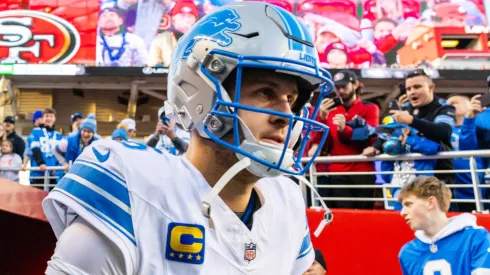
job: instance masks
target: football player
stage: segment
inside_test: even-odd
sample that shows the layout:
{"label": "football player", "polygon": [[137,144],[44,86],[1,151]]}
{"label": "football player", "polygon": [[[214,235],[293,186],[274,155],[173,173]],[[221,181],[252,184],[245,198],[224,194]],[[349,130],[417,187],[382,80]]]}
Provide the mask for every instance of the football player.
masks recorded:
{"label": "football player", "polygon": [[401,212],[410,228],[415,231],[416,238],[403,246],[399,254],[399,260],[403,274],[408,275],[422,274],[427,275],[437,274],[446,275],[456,274],[461,275],[469,275],[490,274],[490,236],[486,229],[477,225],[475,216],[468,213],[461,214],[450,218],[447,217],[451,196],[451,191],[444,183],[434,177],[420,176],[401,189],[398,199],[403,205]]}
{"label": "football player", "polygon": [[[198,22],[180,39],[174,52],[168,77],[168,99],[163,106],[166,116],[192,131],[191,141],[184,157],[174,156],[132,141],[120,142],[105,140],[94,142],[74,163],[70,171],[43,202],[44,211],[59,239],[54,254],[48,264],[47,274],[302,274],[311,266],[314,257],[303,199],[299,187],[283,174],[302,175],[319,153],[303,166],[301,160],[309,135],[313,131],[322,131],[321,149],[328,133],[327,126],[308,118],[304,106],[316,90],[320,92],[312,117],[316,117],[322,99],[333,87],[330,74],[320,68],[312,38],[302,23],[287,11],[263,2],[243,2],[225,6],[206,16]],[[319,228],[329,222],[324,218]]]}

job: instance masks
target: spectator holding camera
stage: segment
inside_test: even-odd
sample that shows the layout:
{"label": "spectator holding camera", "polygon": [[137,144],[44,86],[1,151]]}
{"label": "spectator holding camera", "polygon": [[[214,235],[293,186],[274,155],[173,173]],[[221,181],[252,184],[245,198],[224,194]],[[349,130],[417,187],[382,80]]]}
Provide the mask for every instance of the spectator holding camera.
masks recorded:
{"label": "spectator holding camera", "polygon": [[[438,98],[434,96],[435,85],[429,75],[422,69],[418,69],[408,74],[405,81],[405,85],[408,101],[408,103],[403,105],[401,110],[391,110],[390,113],[396,122],[402,124],[406,124],[417,131],[420,136],[440,144],[442,151],[452,151],[451,141],[452,129],[455,122],[455,110],[453,106],[441,104]],[[451,159],[439,159],[436,164],[436,170],[454,170],[453,163]],[[447,184],[453,184],[453,174],[437,174],[437,176]],[[372,152],[364,152],[368,154],[375,151],[379,152],[379,144],[374,148],[368,149]]]}
{"label": "spectator holding camera", "polygon": [[[490,149],[490,108],[485,108],[481,113],[477,115],[475,120],[476,130],[476,134],[477,136],[479,149],[483,149],[486,150]],[[487,81],[488,92],[481,97],[480,99],[483,107],[487,107],[490,106],[490,76],[488,76]],[[483,158],[484,166],[487,170],[485,177],[486,184],[490,184],[490,158]],[[486,196],[487,200],[490,196],[490,192],[487,192]]]}
{"label": "spectator holding camera", "polygon": [[[362,84],[359,82],[355,73],[349,70],[343,70],[335,74],[333,78],[337,93],[342,100],[342,104],[336,107],[335,100],[327,98],[322,102],[319,116],[317,120],[325,124],[329,127],[329,134],[324,146],[324,150],[331,156],[354,155],[362,154],[364,148],[373,144],[376,139],[374,128],[379,125],[379,109],[377,105],[369,103],[362,102],[360,96],[362,89]],[[344,188],[340,189],[336,188],[320,188],[319,191],[322,197],[366,197],[370,198],[374,197],[375,189]],[[346,162],[342,163],[329,163],[329,172],[349,172],[354,171],[361,172],[365,171],[370,172],[374,171],[374,162]],[[370,184],[375,185],[375,175],[331,175],[329,181],[338,184],[349,185]],[[333,201],[329,205],[334,208],[348,208],[373,209],[373,202],[349,201]],[[310,157],[317,150],[321,135],[311,135],[312,146],[309,152]]]}
{"label": "spectator holding camera", "polygon": [[160,150],[164,150],[168,152],[173,155],[180,155],[184,154],[187,150],[190,139],[190,133],[182,129],[173,121],[166,117],[163,108],[159,112],[159,117],[160,119],[157,124],[155,133],[150,136],[146,144],[146,145]]}
{"label": "spectator holding camera", "polygon": [[[455,107],[456,120],[451,139],[452,146],[454,151],[465,150],[479,150],[475,120],[476,116],[483,111],[480,100],[481,95],[477,95],[471,98],[471,99],[463,95],[450,95],[447,99],[447,104]],[[456,188],[454,191],[454,197],[457,199],[475,199],[474,193],[472,188]],[[472,178],[471,173],[459,173],[455,174],[455,184],[472,184]],[[456,158],[454,161],[454,168],[457,170],[466,170],[470,169],[470,165],[469,158]],[[474,208],[474,204],[462,203],[457,203],[458,210],[464,212],[471,212]],[[475,158],[477,169],[484,169],[484,164],[482,158]],[[483,184],[483,173],[478,173],[479,182]],[[485,197],[486,188],[481,188],[482,197]]]}

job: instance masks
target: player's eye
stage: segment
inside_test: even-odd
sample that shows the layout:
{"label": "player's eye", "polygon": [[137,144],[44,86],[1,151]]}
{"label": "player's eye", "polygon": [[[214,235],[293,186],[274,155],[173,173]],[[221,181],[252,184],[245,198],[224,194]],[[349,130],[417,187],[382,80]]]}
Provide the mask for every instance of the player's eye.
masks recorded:
{"label": "player's eye", "polygon": [[288,95],[288,102],[289,102],[291,106],[295,103],[298,97],[297,95]]}
{"label": "player's eye", "polygon": [[265,100],[271,100],[273,99],[275,95],[274,91],[270,88],[266,87],[266,88],[259,89],[256,93],[257,93],[257,95]]}

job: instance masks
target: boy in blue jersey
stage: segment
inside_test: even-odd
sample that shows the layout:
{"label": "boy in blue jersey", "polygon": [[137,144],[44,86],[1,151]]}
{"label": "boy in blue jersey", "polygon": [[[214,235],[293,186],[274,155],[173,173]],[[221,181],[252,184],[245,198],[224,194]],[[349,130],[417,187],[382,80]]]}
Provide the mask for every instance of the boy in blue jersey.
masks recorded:
{"label": "boy in blue jersey", "polygon": [[451,191],[443,182],[434,177],[421,176],[403,187],[398,198],[403,206],[401,213],[410,227],[415,233],[416,238],[403,246],[399,254],[399,259],[402,271],[404,275],[419,274],[430,275],[434,274],[447,275],[469,275],[490,274],[490,238],[488,232],[485,228],[477,226],[475,216],[467,213],[449,218],[446,215],[450,205]]}
{"label": "boy in blue jersey", "polygon": [[[53,153],[54,149],[57,144],[63,137],[61,133],[55,131],[54,126],[56,119],[56,112],[53,108],[48,108],[43,111],[43,120],[44,124],[43,127],[35,127],[31,133],[32,139],[30,146],[32,153],[31,167],[39,167],[41,171],[31,171],[30,176],[31,184],[43,184],[45,172],[48,167],[59,166],[59,163]],[[49,179],[49,184],[56,184],[56,178]],[[50,171],[48,176],[60,175],[54,171]]]}

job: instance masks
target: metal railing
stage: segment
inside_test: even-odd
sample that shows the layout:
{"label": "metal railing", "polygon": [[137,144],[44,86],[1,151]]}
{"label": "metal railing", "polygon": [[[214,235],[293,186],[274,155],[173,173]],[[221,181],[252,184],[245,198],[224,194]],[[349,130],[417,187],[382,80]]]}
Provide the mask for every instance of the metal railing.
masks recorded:
{"label": "metal railing", "polygon": [[[59,177],[55,175],[50,175],[50,172],[64,170],[64,166],[47,166],[43,176],[29,176],[29,179],[43,179],[43,183],[38,184],[34,183],[29,183],[28,186],[38,187],[42,187],[44,191],[49,191],[51,187],[55,187],[57,185],[55,184],[50,184],[50,180],[52,179],[56,179]],[[19,168],[4,168],[0,167],[0,171],[12,171],[19,172],[19,184],[21,179],[20,173],[25,172]],[[31,172],[36,171],[40,171],[42,170],[38,167],[28,167],[24,170]]]}
{"label": "metal railing", "polygon": [[[320,188],[381,188],[383,191],[383,198],[338,197],[316,197],[312,189],[309,195],[313,206],[319,206],[318,200],[331,201],[383,201],[386,209],[390,201],[397,201],[397,198],[386,198],[386,189],[391,188],[401,188],[401,185],[387,184],[342,185],[330,184],[322,185],[318,185],[317,176],[345,175],[360,175],[393,174],[421,174],[432,173],[437,177],[438,173],[452,174],[461,173],[471,173],[472,184],[448,184],[447,186],[451,188],[472,188],[475,196],[475,199],[452,199],[451,202],[460,203],[475,203],[476,207],[476,211],[481,212],[483,209],[483,203],[490,203],[490,199],[483,199],[481,196],[480,188],[490,188],[490,184],[480,184],[477,173],[487,172],[487,169],[477,169],[475,158],[479,157],[486,158],[490,157],[490,150],[467,150],[469,151],[444,152],[434,155],[423,155],[418,153],[414,153],[395,156],[384,154],[373,157],[369,157],[361,155],[330,156],[324,157],[317,157],[309,169],[309,175],[312,186],[317,189]],[[452,159],[454,158],[468,158],[470,162],[470,169],[462,170],[402,171],[382,171],[360,172],[317,172],[315,164],[322,163],[340,163],[363,162],[386,161],[408,161],[423,160],[446,159]],[[305,201],[307,201],[308,192],[303,187],[303,193]],[[302,161],[306,163],[312,158],[305,158]]]}
{"label": "metal railing", "polygon": [[[307,201],[307,196],[310,196],[312,206],[319,206],[318,200],[331,201],[381,201],[385,203],[385,208],[389,209],[388,203],[392,201],[397,201],[397,198],[389,198],[385,196],[387,188],[400,188],[400,185],[388,184],[339,185],[334,184],[318,185],[317,176],[345,175],[360,175],[393,174],[421,174],[432,173],[436,175],[440,173],[450,174],[463,173],[471,173],[472,184],[448,184],[447,186],[451,188],[472,188],[475,195],[475,199],[452,199],[451,202],[462,203],[475,203],[477,211],[481,212],[483,209],[483,203],[490,203],[490,199],[483,199],[481,196],[480,188],[490,188],[490,184],[480,184],[477,173],[484,173],[490,170],[490,169],[477,169],[475,157],[490,158],[490,150],[467,150],[469,151],[446,152],[442,152],[438,154],[429,156],[415,153],[393,156],[384,154],[373,157],[368,157],[361,155],[329,156],[325,157],[317,157],[309,169],[308,175],[311,183],[314,188],[361,188],[366,189],[371,188],[383,190],[383,197],[377,198],[343,197],[324,197],[318,198],[312,189],[309,195],[305,186],[303,186],[303,193],[305,201]],[[409,161],[420,160],[447,159],[453,158],[468,158],[470,162],[470,169],[461,170],[403,171],[382,171],[360,172],[317,172],[315,164],[322,163],[338,163],[361,162],[386,161],[398,161],[405,160]],[[46,191],[48,191],[57,184],[50,184],[50,180],[58,178],[58,176],[51,176],[49,172],[54,171],[64,170],[64,166],[47,167],[47,169],[42,177],[29,177],[30,179],[39,178],[45,179],[42,184],[30,184],[28,186],[41,187]],[[39,167],[27,167],[26,171],[41,171]],[[18,169],[0,168],[0,171],[21,171]],[[308,162],[311,158],[303,158],[303,162]]]}

